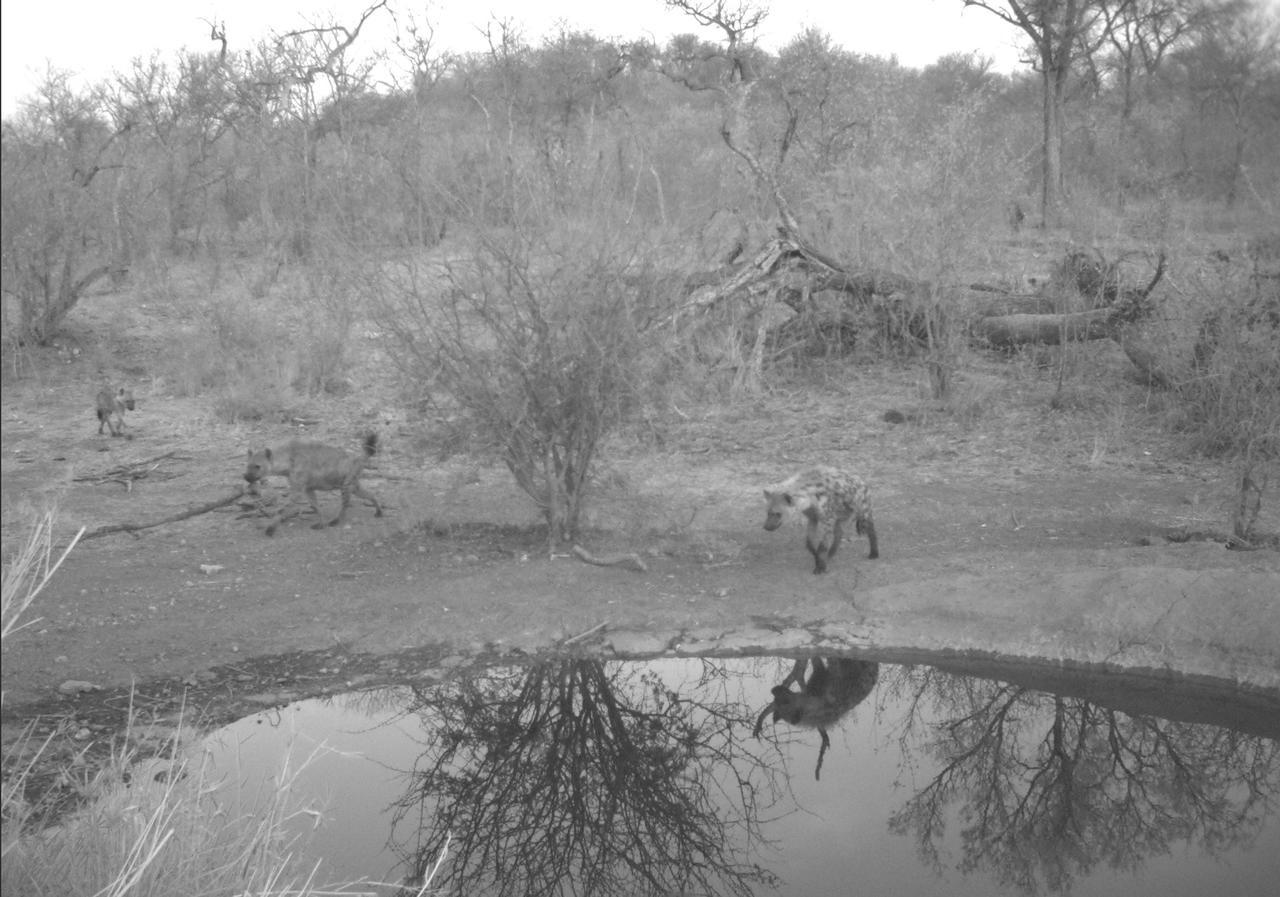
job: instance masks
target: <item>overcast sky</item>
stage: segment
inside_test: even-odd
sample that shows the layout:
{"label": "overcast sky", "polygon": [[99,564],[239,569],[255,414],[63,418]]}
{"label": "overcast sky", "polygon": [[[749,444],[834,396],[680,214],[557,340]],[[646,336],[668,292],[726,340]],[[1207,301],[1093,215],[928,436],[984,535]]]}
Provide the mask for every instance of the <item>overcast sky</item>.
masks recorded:
{"label": "overcast sky", "polygon": [[[8,117],[40,80],[48,63],[94,82],[128,66],[131,59],[158,51],[168,60],[177,49],[212,50],[207,19],[224,21],[233,47],[246,47],[268,34],[327,19],[326,12],[340,23],[351,25],[374,0],[319,0],[313,3],[263,0],[5,0],[0,3],[0,113]],[[759,39],[772,50],[810,25],[817,25],[847,50],[884,56],[896,54],[905,65],[922,66],[949,52],[978,50],[994,59],[1000,71],[1017,68],[1017,30],[979,9],[964,10],[961,0],[774,0]],[[399,15],[411,9],[434,25],[437,47],[458,51],[478,50],[484,47],[478,29],[492,16],[515,20],[532,43],[561,21],[604,38],[647,35],[662,43],[673,34],[694,31],[715,40],[715,32],[698,28],[692,19],[668,11],[660,0],[390,0]],[[393,28],[390,16],[384,10],[376,13],[361,41],[366,49],[385,42]]]}

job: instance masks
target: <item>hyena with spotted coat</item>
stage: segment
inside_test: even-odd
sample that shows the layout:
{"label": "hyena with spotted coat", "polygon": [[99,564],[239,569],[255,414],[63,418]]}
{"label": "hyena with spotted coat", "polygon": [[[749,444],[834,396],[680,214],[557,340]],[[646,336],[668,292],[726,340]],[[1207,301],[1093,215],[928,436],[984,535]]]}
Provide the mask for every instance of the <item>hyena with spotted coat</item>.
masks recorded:
{"label": "hyena with spotted coat", "polygon": [[316,490],[341,490],[341,505],[337,516],[327,523],[322,519],[311,527],[315,529],[341,525],[353,494],[373,504],[377,517],[383,516],[383,509],[376,497],[361,487],[359,478],[378,449],[377,433],[370,432],[365,436],[362,454],[356,455],[336,447],[310,440],[294,440],[274,449],[269,448],[249,452],[244,478],[253,491],[264,477],[273,475],[286,476],[289,482],[289,495],[264,532],[270,537],[284,519],[295,514],[290,507],[301,492],[305,494],[313,510],[320,516]]}
{"label": "hyena with spotted coat", "polygon": [[867,536],[870,545],[869,558],[878,558],[878,547],[867,483],[857,475],[828,466],[820,466],[799,472],[783,482],[764,490],[767,506],[764,528],[770,531],[777,530],[787,513],[801,513],[807,521],[806,544],[815,561],[814,574],[825,573],[842,540],[844,523],[853,517],[857,534]]}
{"label": "hyena with spotted coat", "polygon": [[96,395],[96,412],[99,423],[98,435],[103,435],[103,426],[107,426],[112,437],[124,435],[124,412],[135,410],[135,402],[131,389],[122,386],[114,394],[110,387],[105,387]]}

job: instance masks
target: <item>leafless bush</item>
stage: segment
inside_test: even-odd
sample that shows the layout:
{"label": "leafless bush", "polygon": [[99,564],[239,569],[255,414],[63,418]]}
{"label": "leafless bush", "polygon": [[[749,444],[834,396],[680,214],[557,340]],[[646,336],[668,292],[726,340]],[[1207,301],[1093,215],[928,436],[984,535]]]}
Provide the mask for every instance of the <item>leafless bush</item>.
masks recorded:
{"label": "leafless bush", "polygon": [[1175,386],[1183,413],[1182,426],[1192,431],[1195,445],[1207,454],[1232,456],[1239,459],[1240,489],[1232,521],[1234,537],[1249,543],[1253,538],[1263,494],[1280,460],[1280,331],[1280,292],[1273,288],[1259,289],[1255,282],[1243,289],[1216,291],[1212,310],[1202,319],[1194,350],[1191,374]]}
{"label": "leafless bush", "polygon": [[126,271],[102,237],[109,218],[109,198],[113,147],[119,135],[99,118],[96,97],[75,95],[68,86],[66,76],[54,73],[47,78],[37,102],[30,103],[22,117],[6,122],[4,138],[0,143],[0,235],[0,268],[5,282],[4,329],[8,342],[43,344],[53,336],[62,320],[91,287],[107,276],[117,285]]}
{"label": "leafless bush", "polygon": [[394,336],[394,356],[433,402],[452,414],[459,411],[478,440],[496,450],[524,492],[533,498],[550,526],[552,540],[576,536],[591,469],[606,436],[644,401],[657,382],[652,338],[657,282],[621,227],[603,226],[599,220],[559,220],[554,226],[518,228],[478,240],[464,255],[429,272],[409,262],[396,265],[377,281],[377,306],[384,327]]}

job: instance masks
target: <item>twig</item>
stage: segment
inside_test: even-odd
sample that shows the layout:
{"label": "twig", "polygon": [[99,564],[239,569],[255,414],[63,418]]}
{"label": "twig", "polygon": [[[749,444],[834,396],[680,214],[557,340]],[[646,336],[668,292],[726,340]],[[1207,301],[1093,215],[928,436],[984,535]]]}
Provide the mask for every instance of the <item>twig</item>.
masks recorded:
{"label": "twig", "polygon": [[593,627],[577,635],[568,638],[559,643],[562,647],[587,638],[596,633],[606,628],[608,621],[604,621]]}

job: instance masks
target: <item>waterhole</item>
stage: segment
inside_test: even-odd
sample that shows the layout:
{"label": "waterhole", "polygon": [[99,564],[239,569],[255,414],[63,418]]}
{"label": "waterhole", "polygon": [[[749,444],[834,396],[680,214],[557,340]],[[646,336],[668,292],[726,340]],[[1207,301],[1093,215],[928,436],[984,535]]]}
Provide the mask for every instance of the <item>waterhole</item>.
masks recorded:
{"label": "waterhole", "polygon": [[[1061,892],[1079,895],[1259,895],[1273,893],[1280,874],[1280,696],[1203,683],[1035,666],[966,664],[951,658],[866,657],[691,659],[632,662],[568,659],[425,674],[415,682],[300,702],[240,720],[209,737],[206,754],[232,788],[256,790],[286,769],[313,813],[296,817],[321,865],[318,880],[417,884],[430,877],[430,893],[478,895],[978,895]],[[391,884],[368,890],[395,895]]]}

